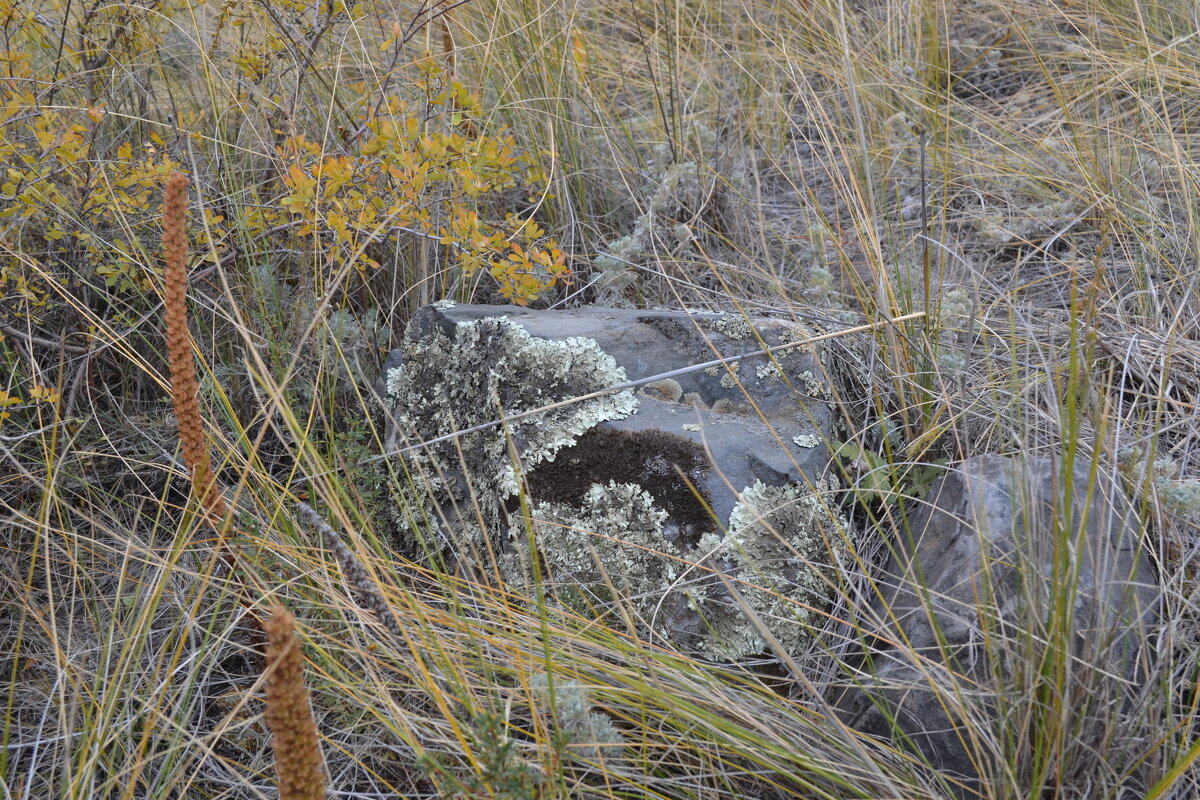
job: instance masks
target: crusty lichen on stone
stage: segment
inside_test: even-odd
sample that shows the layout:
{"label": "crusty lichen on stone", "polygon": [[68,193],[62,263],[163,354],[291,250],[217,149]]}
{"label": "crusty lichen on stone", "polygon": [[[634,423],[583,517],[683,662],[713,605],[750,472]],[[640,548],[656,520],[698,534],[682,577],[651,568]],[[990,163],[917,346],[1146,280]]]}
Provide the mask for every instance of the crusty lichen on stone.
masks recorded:
{"label": "crusty lichen on stone", "polygon": [[738,379],[737,377],[741,362],[734,362],[728,365],[728,368],[723,370],[719,382],[721,387],[726,388],[734,388],[738,386]]}
{"label": "crusty lichen on stone", "polygon": [[744,316],[736,314],[723,314],[707,322],[709,327],[733,340],[749,339],[755,334]]}
{"label": "crusty lichen on stone", "polygon": [[760,379],[777,378],[783,376],[776,361],[767,361],[756,366],[756,374]]}
{"label": "crusty lichen on stone", "polygon": [[[832,573],[835,554],[846,549],[842,536],[847,524],[830,506],[831,485],[822,480],[810,488],[797,483],[771,487],[759,481],[741,492],[740,500],[732,510],[726,535],[706,534],[697,545],[696,557],[727,575],[743,600],[789,653],[799,653],[810,640],[809,625],[814,623],[809,607],[827,607],[830,600],[829,583],[822,573]],[[736,659],[765,650],[766,644],[751,621],[747,619],[731,597],[717,603],[711,596],[704,607],[711,635],[701,641],[701,648],[714,657]]]}
{"label": "crusty lichen on stone", "polygon": [[[387,399],[398,429],[412,444],[627,382],[626,372],[590,338],[574,337],[561,340],[538,339],[505,316],[460,322],[447,332],[438,326],[420,337],[410,328],[405,343],[404,365],[390,370],[386,378]],[[449,499],[464,500],[469,494],[482,512],[484,526],[504,525],[504,502],[518,493],[518,481],[508,447],[510,436],[524,470],[554,459],[555,454],[602,421],[625,418],[635,411],[639,401],[629,389],[556,408],[431,447],[411,457],[423,475],[452,474],[460,465],[467,484],[455,488]]]}
{"label": "crusty lichen on stone", "polygon": [[829,398],[831,393],[827,384],[822,380],[818,378],[808,369],[798,375],[800,388],[806,395],[816,398]]}
{"label": "crusty lichen on stone", "polygon": [[[621,594],[621,601],[632,602],[639,615],[648,620],[655,603],[679,571],[678,548],[665,536],[664,525],[669,515],[640,484],[609,482],[605,485],[592,483],[578,507],[560,503],[537,503],[529,514],[538,553],[546,568],[546,579],[561,588],[555,595],[579,612],[586,612],[588,604],[606,604],[615,598],[605,597],[605,573]],[[516,586],[527,585],[531,580],[525,521],[514,520],[509,534],[518,558],[509,558],[505,562],[505,579]],[[597,566],[597,561],[604,566],[603,574]]]}

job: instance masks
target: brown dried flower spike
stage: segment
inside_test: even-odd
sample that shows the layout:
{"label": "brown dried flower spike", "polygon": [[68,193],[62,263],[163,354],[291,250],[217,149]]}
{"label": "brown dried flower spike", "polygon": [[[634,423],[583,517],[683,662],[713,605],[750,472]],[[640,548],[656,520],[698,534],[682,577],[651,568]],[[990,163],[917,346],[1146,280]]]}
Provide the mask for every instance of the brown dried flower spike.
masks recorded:
{"label": "brown dried flower spike", "polygon": [[226,517],[228,509],[216,483],[203,430],[198,399],[199,392],[187,319],[187,247],[186,224],[188,178],[177,171],[167,180],[164,202],[164,246],[165,268],[164,311],[172,397],[175,409],[185,465],[189,468],[193,491],[199,497],[212,525],[219,526]]}
{"label": "brown dried flower spike", "polygon": [[323,800],[326,796],[325,770],[319,744],[316,726],[312,716],[309,694],[304,682],[303,659],[293,615],[281,606],[275,606],[263,625],[268,637],[266,658],[267,704],[266,717],[273,739],[280,800]]}

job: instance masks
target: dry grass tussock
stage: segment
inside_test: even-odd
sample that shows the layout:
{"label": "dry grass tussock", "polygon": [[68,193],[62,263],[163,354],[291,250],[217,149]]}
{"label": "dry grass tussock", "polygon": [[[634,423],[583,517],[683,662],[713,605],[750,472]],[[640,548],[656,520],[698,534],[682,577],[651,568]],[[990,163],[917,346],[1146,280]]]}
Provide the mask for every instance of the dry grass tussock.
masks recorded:
{"label": "dry grass tussock", "polygon": [[[0,784],[9,798],[262,798],[278,791],[264,715],[259,611],[281,603],[295,611],[330,797],[947,798],[957,787],[906,748],[861,737],[838,722],[826,703],[851,671],[843,642],[810,654],[735,665],[710,664],[638,639],[619,606],[586,620],[440,562],[397,557],[436,544],[439,531],[400,462],[374,461],[385,435],[370,386],[413,310],[429,300],[516,300],[543,308],[598,301],[797,315],[832,329],[922,312],[921,318],[829,344],[845,431],[882,493],[847,471],[842,513],[892,536],[936,464],[978,452],[1050,454],[1119,476],[1138,507],[1164,597],[1156,660],[1129,686],[1040,642],[981,632],[986,648],[1021,660],[1020,681],[981,685],[931,670],[936,699],[961,720],[993,800],[1024,798],[1187,798],[1199,795],[1200,639],[1200,209],[1197,205],[1200,51],[1196,5],[1185,0],[1042,2],[668,0],[480,0],[405,8],[369,3],[0,3],[0,600]],[[862,551],[860,583],[828,611],[830,632],[849,635],[848,610],[869,597],[874,552]],[[237,568],[213,557],[211,525],[225,531]],[[296,777],[321,759],[308,729]]]}

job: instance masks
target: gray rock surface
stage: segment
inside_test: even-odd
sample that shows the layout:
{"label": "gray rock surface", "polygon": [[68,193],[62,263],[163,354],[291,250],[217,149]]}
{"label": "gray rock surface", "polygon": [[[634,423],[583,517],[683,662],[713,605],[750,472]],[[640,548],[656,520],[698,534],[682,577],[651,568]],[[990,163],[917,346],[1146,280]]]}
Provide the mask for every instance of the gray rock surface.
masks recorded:
{"label": "gray rock surface", "polygon": [[[1069,679],[1081,686],[1091,680],[1091,701],[1103,696],[1118,704],[1136,684],[1137,669],[1151,656],[1147,638],[1155,616],[1158,587],[1140,542],[1142,527],[1119,488],[1101,474],[1092,486],[1086,465],[1076,466],[1071,489],[1075,513],[1065,526],[1053,523],[1069,516],[1051,507],[1054,498],[1063,496],[1057,463],[1047,458],[1016,460],[988,454],[971,458],[937,481],[919,507],[911,511],[909,540],[898,543],[878,582],[882,590],[869,615],[864,615],[865,640],[873,643],[859,686],[846,691],[838,705],[845,720],[855,729],[895,739],[888,715],[894,715],[902,733],[935,767],[964,779],[961,794],[968,798],[986,777],[987,754],[972,760],[971,732],[987,729],[1000,703],[995,686],[1020,695],[1030,676],[1016,676],[1014,669],[1056,639],[1047,627],[1058,586],[1074,579],[1073,624],[1066,639],[1073,644],[1075,658]],[[947,710],[966,705],[975,715],[974,724],[962,725],[961,712]],[[931,683],[944,687],[959,686],[958,694],[948,689],[930,690]]]}
{"label": "gray rock surface", "polygon": [[[391,353],[378,387],[394,423],[390,444],[408,446],[504,417],[506,424],[406,453],[414,484],[443,522],[441,547],[466,566],[498,567],[509,584],[529,583],[532,566],[528,544],[531,525],[539,562],[561,601],[586,614],[603,613],[619,601],[653,635],[718,658],[737,658],[765,650],[765,643],[738,606],[747,603],[788,650],[802,649],[808,641],[809,609],[827,603],[828,584],[819,576],[843,550],[847,532],[830,499],[829,442],[834,421],[818,354],[810,344],[659,379],[515,419],[521,413],[702,363],[805,340],[815,332],[792,321],[718,314],[595,308],[538,312],[516,307],[442,304],[421,310],[412,320],[402,347]],[[531,521],[520,511],[523,497]]]}

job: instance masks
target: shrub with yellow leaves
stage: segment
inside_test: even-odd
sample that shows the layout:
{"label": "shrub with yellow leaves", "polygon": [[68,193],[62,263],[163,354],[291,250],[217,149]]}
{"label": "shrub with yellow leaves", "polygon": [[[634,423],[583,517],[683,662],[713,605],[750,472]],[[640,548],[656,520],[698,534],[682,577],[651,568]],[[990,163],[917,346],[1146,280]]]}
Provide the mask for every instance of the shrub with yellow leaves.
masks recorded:
{"label": "shrub with yellow leaves", "polygon": [[[544,181],[533,154],[520,151],[510,133],[487,125],[480,99],[455,78],[452,58],[409,52],[415,36],[434,16],[381,26],[396,13],[391,7],[312,0],[228,0],[191,4],[115,4],[75,11],[65,2],[34,15],[12,0],[0,0],[0,241],[1,319],[53,317],[53,308],[77,308],[80,291],[119,323],[132,324],[156,301],[159,193],[166,178],[185,164],[193,177],[203,213],[199,258],[234,269],[270,261],[279,276],[295,275],[299,267],[352,265],[365,280],[384,263],[402,272],[415,252],[434,244],[432,263],[397,282],[422,285],[422,297],[470,296],[480,274],[491,277],[496,293],[524,305],[571,278],[565,257],[553,239],[529,220],[529,199]],[[330,83],[324,72],[342,56],[338,38],[351,34],[376,41],[362,52],[377,58]],[[61,19],[70,19],[79,35],[55,53]]]}

